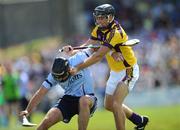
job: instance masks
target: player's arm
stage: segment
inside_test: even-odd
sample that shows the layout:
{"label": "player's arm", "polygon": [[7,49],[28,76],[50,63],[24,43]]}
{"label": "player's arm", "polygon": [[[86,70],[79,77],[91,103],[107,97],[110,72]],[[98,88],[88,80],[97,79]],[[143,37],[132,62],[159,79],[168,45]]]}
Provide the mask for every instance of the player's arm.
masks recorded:
{"label": "player's arm", "polygon": [[96,52],[88,58],[82,63],[81,63],[74,68],[71,69],[70,72],[72,75],[76,74],[78,71],[88,67],[92,65],[101,60],[102,60],[102,59],[110,50],[110,48],[106,46],[102,46],[96,51],[98,52]]}
{"label": "player's arm", "polygon": [[[70,45],[66,45],[68,46],[64,46],[62,49],[64,53],[65,52],[66,55],[71,56],[75,55],[79,50],[73,50],[73,47]],[[97,41],[96,40],[88,39],[85,43],[81,45],[82,47],[85,46],[91,45],[97,43]]]}
{"label": "player's arm", "polygon": [[90,38],[91,39],[89,39],[83,44],[80,46],[87,46],[92,44],[96,44],[97,42],[97,40],[94,40]]}
{"label": "player's arm", "polygon": [[20,116],[27,115],[32,112],[33,109],[39,104],[42,99],[46,94],[48,91],[48,89],[42,86],[36,91],[36,92],[30,100],[30,101],[25,111],[22,111],[20,114]]}
{"label": "player's arm", "polygon": [[71,56],[75,55],[78,51],[79,50],[73,50],[73,47],[71,45],[67,45],[65,46],[61,49],[63,53],[64,52],[66,55]]}

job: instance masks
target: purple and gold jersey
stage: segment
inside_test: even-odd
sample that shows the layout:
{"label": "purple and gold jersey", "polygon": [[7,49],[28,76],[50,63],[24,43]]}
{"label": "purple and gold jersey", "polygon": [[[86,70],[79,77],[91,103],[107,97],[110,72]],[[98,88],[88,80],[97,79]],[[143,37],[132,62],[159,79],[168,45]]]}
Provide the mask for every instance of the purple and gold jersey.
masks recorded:
{"label": "purple and gold jersey", "polygon": [[106,54],[106,58],[109,66],[111,70],[115,71],[117,72],[122,70],[128,67],[132,66],[137,63],[137,59],[135,56],[133,49],[129,46],[122,46],[120,45],[128,40],[128,36],[127,35],[123,29],[118,22],[114,20],[113,22],[109,24],[109,26],[105,29],[103,29],[97,26],[94,28],[91,34],[91,38],[92,40],[96,40],[100,41],[100,45],[101,44],[108,47],[113,51],[118,52],[120,52],[122,55],[123,60],[118,62],[114,60],[112,56],[108,53]]}

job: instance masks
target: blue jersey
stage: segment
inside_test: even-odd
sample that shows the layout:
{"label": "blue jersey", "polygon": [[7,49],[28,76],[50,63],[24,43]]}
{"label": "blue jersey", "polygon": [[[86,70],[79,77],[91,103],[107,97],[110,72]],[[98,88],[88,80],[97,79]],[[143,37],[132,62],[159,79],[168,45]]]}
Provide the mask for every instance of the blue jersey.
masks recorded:
{"label": "blue jersey", "polygon": [[[57,85],[58,83],[65,91],[65,95],[80,96],[87,95],[85,94],[90,94],[94,93],[93,83],[92,79],[91,74],[88,68],[86,68],[80,71],[75,75],[74,76],[70,76],[65,82],[61,82],[57,80],[55,80],[52,76],[50,72],[48,76],[46,79],[42,84],[42,86],[48,89],[52,88],[52,87]],[[70,67],[74,67],[79,64],[83,62],[91,53],[91,52],[87,50],[85,51],[81,51],[76,54],[68,59],[68,60]]]}

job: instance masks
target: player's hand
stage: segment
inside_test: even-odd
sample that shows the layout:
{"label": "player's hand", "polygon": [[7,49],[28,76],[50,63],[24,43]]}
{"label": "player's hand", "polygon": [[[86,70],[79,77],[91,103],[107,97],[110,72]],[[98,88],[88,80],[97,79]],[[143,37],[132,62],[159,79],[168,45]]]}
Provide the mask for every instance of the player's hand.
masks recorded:
{"label": "player's hand", "polygon": [[73,47],[69,45],[65,46],[62,48],[62,51],[66,53],[67,54],[71,54],[73,50]]}
{"label": "player's hand", "polygon": [[21,117],[23,117],[25,114],[25,116],[29,116],[29,112],[26,110],[22,111],[21,111],[19,115]]}
{"label": "player's hand", "polygon": [[78,72],[79,71],[77,67],[73,67],[75,68],[70,68],[70,74],[72,75],[76,75]]}
{"label": "player's hand", "polygon": [[113,52],[111,55],[115,61],[119,62],[120,61],[124,61],[124,59],[121,53],[117,52]]}

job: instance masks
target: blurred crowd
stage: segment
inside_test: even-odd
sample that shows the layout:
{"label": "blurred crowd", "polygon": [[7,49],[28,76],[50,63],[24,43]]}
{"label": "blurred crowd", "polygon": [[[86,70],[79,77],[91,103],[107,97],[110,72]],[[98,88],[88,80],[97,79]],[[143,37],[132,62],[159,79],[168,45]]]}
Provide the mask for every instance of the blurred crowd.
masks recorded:
{"label": "blurred crowd", "polygon": [[[116,14],[121,24],[128,34],[130,39],[137,38],[142,42],[134,47],[140,67],[140,77],[135,87],[135,91],[149,90],[157,88],[174,87],[180,87],[180,52],[179,54],[180,46],[180,30],[179,26],[180,22],[179,10],[180,2],[173,0],[137,0],[139,1],[131,0],[125,0],[121,1],[115,0],[110,2],[117,10]],[[12,61],[7,59],[2,63],[0,63],[0,126],[8,126],[11,114],[19,115],[17,113],[25,108],[31,96],[38,88],[46,77],[50,70],[53,59],[55,55],[55,50],[43,50],[40,52],[34,52],[28,56],[24,56]],[[102,106],[106,80],[108,76],[108,68],[105,60],[91,67],[96,92],[100,102],[99,106]],[[50,106],[54,103],[54,99],[63,93],[63,89],[57,93],[49,93],[39,108],[45,112],[49,109]],[[92,9],[96,6],[94,1],[88,0],[85,7],[85,13],[90,30],[94,25],[94,21],[92,15]],[[74,37],[75,43],[80,43],[89,36],[79,35]]]}
{"label": "blurred crowd", "polygon": [[[180,53],[178,52],[180,49],[180,15],[179,11],[180,7],[180,1],[176,0],[126,0],[112,0],[114,1],[107,0],[107,2],[111,4],[115,7],[116,11],[116,20],[120,21],[121,25],[127,33],[130,39],[137,38],[141,40],[140,44],[134,47],[141,69],[141,76],[138,83],[138,89],[144,89],[157,87],[178,86],[180,85],[180,72],[179,68],[180,64]],[[97,3],[93,2],[95,1],[88,0],[86,4],[85,4],[87,20],[91,29],[94,25],[94,20],[92,14],[92,8],[95,8]]]}
{"label": "blurred crowd", "polygon": [[[146,34],[152,32],[157,33],[161,31],[162,35],[167,35],[167,33],[178,31],[177,28],[180,24],[179,19],[179,12],[180,2],[177,0],[170,0],[172,1],[166,0],[116,0],[110,1],[112,0],[106,0],[106,1],[114,6],[116,11],[116,18],[118,18],[121,24],[126,30],[126,32],[130,33],[139,32],[143,32]],[[85,9],[86,15],[85,15],[90,27],[94,27],[94,21],[92,13],[92,9],[94,9],[98,4],[96,1],[92,0],[87,0],[84,5]],[[99,2],[100,5],[103,2]]]}

